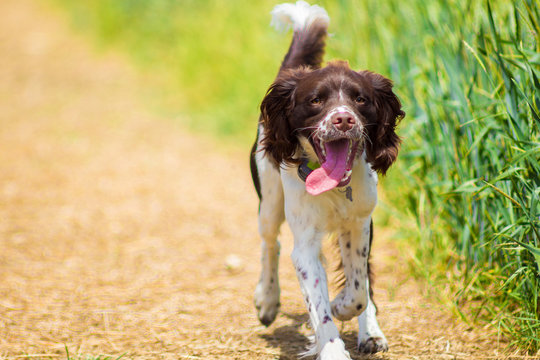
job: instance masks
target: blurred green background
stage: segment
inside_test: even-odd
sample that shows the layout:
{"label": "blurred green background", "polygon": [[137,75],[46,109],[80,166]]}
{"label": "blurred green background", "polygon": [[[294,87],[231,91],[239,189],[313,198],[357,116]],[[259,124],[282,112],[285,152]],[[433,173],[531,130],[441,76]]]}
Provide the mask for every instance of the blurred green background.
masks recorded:
{"label": "blurred green background", "polygon": [[[508,337],[525,352],[534,353],[540,348],[540,177],[540,98],[540,19],[538,3],[532,0],[500,1],[469,0],[429,1],[326,0],[317,2],[326,8],[331,18],[326,59],[347,58],[353,68],[373,70],[393,79],[407,115],[398,129],[404,141],[399,160],[383,183],[386,196],[384,223],[398,224],[400,242],[407,252],[412,273],[427,282],[441,301],[449,301],[458,315],[472,324],[486,324]],[[272,7],[282,1],[170,0],[49,0],[66,11],[77,29],[92,36],[98,46],[119,50],[128,56],[149,81],[148,101],[156,110],[185,123],[191,129],[207,133],[248,147],[254,137],[259,103],[274,77],[289,44],[290,36],[277,33],[268,26]]]}

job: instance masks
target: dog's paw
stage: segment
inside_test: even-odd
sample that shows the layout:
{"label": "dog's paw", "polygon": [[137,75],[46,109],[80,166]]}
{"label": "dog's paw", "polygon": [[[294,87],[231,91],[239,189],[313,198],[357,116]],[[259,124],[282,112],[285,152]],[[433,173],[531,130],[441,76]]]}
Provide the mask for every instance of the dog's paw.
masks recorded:
{"label": "dog's paw", "polygon": [[279,311],[280,305],[279,301],[277,304],[271,304],[267,306],[262,305],[259,307],[256,306],[257,310],[257,315],[260,322],[267,327],[272,324],[276,317]]}
{"label": "dog's paw", "polygon": [[254,298],[254,303],[257,311],[257,315],[259,320],[263,325],[268,326],[274,321],[279,311],[280,306],[279,297],[279,288],[277,291],[273,288],[265,289],[261,283],[259,283],[256,288]]}
{"label": "dog's paw", "polygon": [[358,352],[366,354],[371,354],[379,352],[384,352],[388,351],[388,343],[385,337],[369,337],[369,338],[360,342],[358,346]]}
{"label": "dog's paw", "polygon": [[319,355],[318,360],[350,360],[351,358],[349,352],[345,349],[345,345],[341,339],[337,338],[338,339],[333,339],[327,342],[322,349]]}

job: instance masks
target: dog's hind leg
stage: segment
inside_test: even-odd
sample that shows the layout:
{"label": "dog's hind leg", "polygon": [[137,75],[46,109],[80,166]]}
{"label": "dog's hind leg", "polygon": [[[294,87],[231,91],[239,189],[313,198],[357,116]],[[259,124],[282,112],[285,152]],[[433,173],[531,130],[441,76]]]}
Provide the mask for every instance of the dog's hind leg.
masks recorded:
{"label": "dog's hind leg", "polygon": [[264,156],[262,152],[252,152],[253,160],[256,166],[254,177],[257,176],[259,188],[257,189],[260,196],[260,202],[258,222],[260,235],[262,240],[262,258],[261,256],[262,268],[261,275],[254,294],[254,301],[260,322],[265,326],[269,326],[275,319],[280,307],[280,292],[278,274],[278,266],[280,245],[277,238],[279,233],[280,226],[284,220],[284,203],[283,192],[279,170]]}

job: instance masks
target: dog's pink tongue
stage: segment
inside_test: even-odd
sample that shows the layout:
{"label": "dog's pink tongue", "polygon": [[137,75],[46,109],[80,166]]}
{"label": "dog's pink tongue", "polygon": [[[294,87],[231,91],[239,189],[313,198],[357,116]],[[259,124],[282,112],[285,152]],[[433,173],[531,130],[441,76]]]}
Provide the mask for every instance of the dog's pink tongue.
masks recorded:
{"label": "dog's pink tongue", "polygon": [[322,166],[309,174],[306,179],[306,191],[312,195],[318,195],[334,188],[339,184],[346,171],[348,148],[349,141],[345,139],[329,142],[325,144],[326,155],[326,159]]}

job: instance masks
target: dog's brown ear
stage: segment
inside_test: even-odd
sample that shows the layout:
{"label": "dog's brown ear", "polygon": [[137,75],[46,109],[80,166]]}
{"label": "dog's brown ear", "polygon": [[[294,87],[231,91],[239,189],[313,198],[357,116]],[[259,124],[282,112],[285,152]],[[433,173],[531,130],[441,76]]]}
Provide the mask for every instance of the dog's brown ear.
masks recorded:
{"label": "dog's brown ear", "polygon": [[405,112],[401,110],[401,104],[399,100],[392,90],[393,85],[390,80],[381,75],[367,71],[360,73],[370,79],[374,89],[374,102],[376,110],[377,123],[368,127],[368,132],[369,140],[366,145],[367,160],[371,165],[374,170],[384,175],[388,169],[396,159],[399,151],[400,138],[395,132],[395,128],[398,122],[405,116]]}
{"label": "dog's brown ear", "polygon": [[295,105],[295,95],[297,86],[300,79],[311,70],[305,68],[299,68],[295,69],[289,69],[281,72],[268,90],[260,106],[261,112],[261,122],[264,127],[264,131],[261,142],[263,151],[268,155],[275,164],[279,166],[282,162],[289,163],[295,163],[293,156],[299,144],[298,140],[291,127],[290,117]]}

